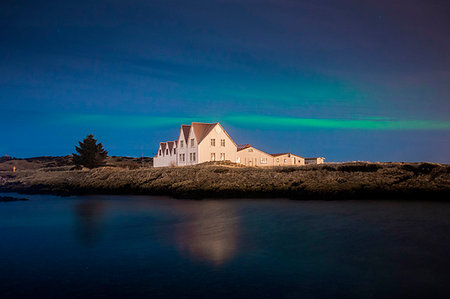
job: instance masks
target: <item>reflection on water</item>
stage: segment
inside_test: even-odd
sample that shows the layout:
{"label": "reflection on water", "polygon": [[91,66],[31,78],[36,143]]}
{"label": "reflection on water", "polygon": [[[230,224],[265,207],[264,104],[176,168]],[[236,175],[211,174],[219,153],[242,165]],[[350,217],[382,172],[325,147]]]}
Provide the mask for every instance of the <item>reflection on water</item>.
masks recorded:
{"label": "reflection on water", "polygon": [[[153,228],[158,237],[165,241],[163,246],[173,246],[184,256],[196,261],[205,261],[217,267],[232,259],[238,249],[240,223],[236,207],[225,202],[219,201],[189,202],[181,202],[170,207],[168,211],[165,205],[140,204],[136,207],[123,205],[107,207],[108,202],[104,200],[91,200],[87,199],[79,202],[74,205],[75,232],[77,237],[83,245],[91,247],[100,242],[100,238],[107,223],[112,220],[108,212],[114,213],[121,212],[123,219],[119,214],[116,218],[132,226],[134,221],[140,220],[138,225]],[[162,217],[170,219],[176,224],[161,227],[158,219]],[[145,229],[130,231],[137,237],[145,237]]]}
{"label": "reflection on water", "polygon": [[191,206],[183,205],[177,207],[177,212],[183,215],[189,215],[185,222],[177,226],[174,236],[174,240],[177,246],[182,252],[186,252],[194,259],[210,262],[218,266],[231,259],[236,253],[238,247],[239,219],[236,211],[236,207],[217,201],[204,202],[196,208],[193,213]]}
{"label": "reflection on water", "polygon": [[0,205],[0,298],[51,298],[56,294],[62,298],[150,298],[333,298],[445,297],[450,291],[448,280],[450,273],[450,244],[447,240],[450,233],[450,205],[442,202],[347,201],[342,202],[269,200],[229,200],[181,201],[168,198],[129,196],[84,196],[71,198],[46,199],[42,198]]}
{"label": "reflection on water", "polygon": [[88,246],[93,246],[99,240],[102,230],[102,224],[105,212],[106,207],[104,201],[87,200],[83,200],[78,203],[74,206],[75,222],[75,231],[77,236],[82,243]]}

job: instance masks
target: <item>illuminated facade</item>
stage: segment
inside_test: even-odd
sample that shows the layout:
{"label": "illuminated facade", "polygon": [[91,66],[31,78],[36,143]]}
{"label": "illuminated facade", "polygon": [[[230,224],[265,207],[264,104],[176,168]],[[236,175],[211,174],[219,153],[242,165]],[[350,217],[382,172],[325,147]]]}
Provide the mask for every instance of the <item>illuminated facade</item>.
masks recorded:
{"label": "illuminated facade", "polygon": [[275,154],[268,154],[248,144],[238,146],[219,123],[204,123],[194,122],[190,125],[181,125],[179,132],[178,139],[173,141],[161,142],[159,146],[157,155],[154,158],[153,163],[154,167],[182,166],[193,165],[205,162],[216,161],[228,161],[241,164],[248,166],[299,166],[307,164],[322,164],[325,158],[305,158],[291,153]]}

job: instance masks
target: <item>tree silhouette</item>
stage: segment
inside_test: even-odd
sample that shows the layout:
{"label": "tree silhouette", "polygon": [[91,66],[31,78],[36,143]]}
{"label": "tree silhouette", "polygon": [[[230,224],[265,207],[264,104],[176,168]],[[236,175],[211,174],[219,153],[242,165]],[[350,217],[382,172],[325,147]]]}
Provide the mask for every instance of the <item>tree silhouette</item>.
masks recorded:
{"label": "tree silhouette", "polygon": [[78,154],[73,153],[73,163],[78,166],[82,165],[88,168],[94,168],[103,165],[108,153],[108,152],[103,149],[103,145],[100,143],[97,144],[97,141],[91,133],[82,141],[84,142],[79,141],[79,146],[75,146],[76,150]]}

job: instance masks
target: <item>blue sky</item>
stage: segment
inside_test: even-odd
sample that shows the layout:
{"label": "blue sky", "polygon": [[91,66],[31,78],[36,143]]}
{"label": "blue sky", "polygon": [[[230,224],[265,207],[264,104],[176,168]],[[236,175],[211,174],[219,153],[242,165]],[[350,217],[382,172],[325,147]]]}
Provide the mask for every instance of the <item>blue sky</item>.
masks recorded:
{"label": "blue sky", "polygon": [[358,1],[354,0],[280,1],[265,0],[215,1],[50,1],[43,2],[5,0],[0,5],[0,125],[3,129],[0,145],[0,154],[21,157],[44,155],[64,155],[72,153],[76,142],[92,132],[113,155],[149,156],[156,152],[159,141],[176,138],[180,124],[195,121],[220,121],[237,143],[250,143],[270,153],[292,151],[303,156],[325,156],[328,161],[421,161],[450,162],[450,28],[448,18],[450,7],[447,1]]}

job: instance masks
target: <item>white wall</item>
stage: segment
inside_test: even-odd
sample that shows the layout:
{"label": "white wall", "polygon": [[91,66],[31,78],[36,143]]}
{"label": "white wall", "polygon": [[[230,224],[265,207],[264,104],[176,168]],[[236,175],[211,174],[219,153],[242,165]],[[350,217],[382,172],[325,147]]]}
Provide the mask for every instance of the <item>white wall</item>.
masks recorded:
{"label": "white wall", "polygon": [[[177,157],[175,153],[174,155],[173,148],[171,152],[166,142],[166,146],[164,151],[163,152],[161,145],[158,149],[158,152],[156,157],[154,157],[153,162],[153,166],[156,167],[162,167],[173,166],[177,165]],[[161,149],[161,155],[159,154]],[[174,147],[175,149],[175,144]]]}
{"label": "white wall", "polygon": [[[187,165],[194,165],[199,163],[198,154],[198,146],[196,136],[195,137],[193,126],[191,126],[189,135],[189,139],[187,143],[186,164]],[[191,162],[190,156],[191,158],[191,154],[195,154],[195,160],[192,160]],[[192,139],[194,139],[194,145],[191,144]]]}
{"label": "white wall", "polygon": [[[199,156],[199,163],[211,161],[211,153],[215,153],[215,161],[221,161],[221,153],[225,153],[225,159],[232,162],[236,162],[237,151],[237,147],[229,136],[225,132],[223,128],[219,125],[216,125],[214,129],[203,139],[199,145],[199,150],[198,148]],[[215,146],[211,146],[211,139],[215,139]],[[225,146],[221,146],[221,139],[225,139]]]}
{"label": "white wall", "polygon": [[[186,144],[187,145],[182,128],[180,126],[180,132],[178,142],[177,156],[178,156],[177,165],[179,166],[183,166],[187,165],[188,159],[189,161],[189,156]],[[184,154],[185,158],[185,161],[182,161],[180,157],[180,154]],[[183,147],[181,147],[181,142],[183,142]]]}

